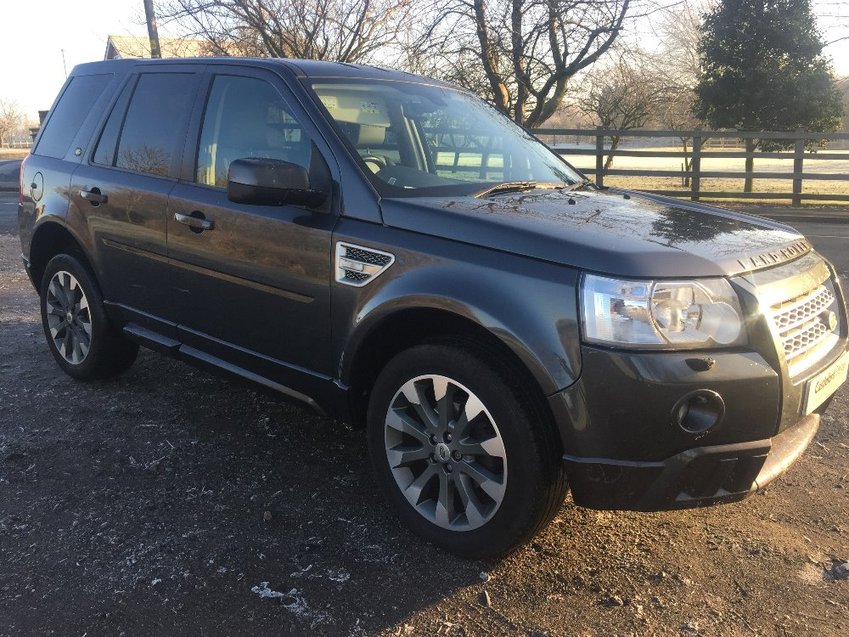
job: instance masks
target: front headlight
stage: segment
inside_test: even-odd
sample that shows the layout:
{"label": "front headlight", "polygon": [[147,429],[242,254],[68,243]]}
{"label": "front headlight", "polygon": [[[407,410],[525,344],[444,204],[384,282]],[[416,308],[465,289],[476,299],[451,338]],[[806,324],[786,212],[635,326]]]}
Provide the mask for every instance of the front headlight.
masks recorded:
{"label": "front headlight", "polygon": [[581,296],[583,331],[586,342],[625,346],[631,348],[657,348],[682,349],[740,345],[746,341],[743,319],[738,297],[726,279],[705,279],[665,281],[644,281],[620,280],[594,275],[584,275],[582,285]]}

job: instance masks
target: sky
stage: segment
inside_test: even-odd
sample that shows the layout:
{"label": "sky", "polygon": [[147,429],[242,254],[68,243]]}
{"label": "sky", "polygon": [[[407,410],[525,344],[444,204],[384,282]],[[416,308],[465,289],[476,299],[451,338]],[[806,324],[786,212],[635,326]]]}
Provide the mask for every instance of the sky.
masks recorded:
{"label": "sky", "polygon": [[[0,0],[0,10],[5,28],[0,36],[0,98],[15,99],[29,117],[35,120],[39,109],[48,110],[72,67],[79,63],[103,59],[108,35],[145,35],[143,0]],[[814,7],[827,42],[849,34],[849,0],[815,0]],[[849,76],[849,38],[827,47],[826,52],[831,57],[838,76]],[[34,15],[38,21],[37,29],[33,25]]]}

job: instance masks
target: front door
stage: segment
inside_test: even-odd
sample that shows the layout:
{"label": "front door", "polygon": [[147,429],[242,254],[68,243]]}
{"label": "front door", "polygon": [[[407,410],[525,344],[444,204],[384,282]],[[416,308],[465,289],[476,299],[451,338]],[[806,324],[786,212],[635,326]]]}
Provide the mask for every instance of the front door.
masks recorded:
{"label": "front door", "polygon": [[[297,390],[304,372],[328,376],[332,374],[330,359],[330,327],[331,235],[336,218],[329,210],[318,211],[299,206],[256,206],[231,203],[226,196],[227,170],[232,160],[249,157],[272,158],[296,163],[310,170],[311,179],[329,179],[329,167],[308,131],[284,97],[285,87],[277,84],[273,75],[242,70],[229,74],[225,71],[211,74],[198,140],[193,149],[195,157],[193,183],[180,182],[170,194],[168,220],[168,254],[173,266],[173,285],[180,340],[188,346]],[[186,224],[186,217],[204,220],[206,228]]]}

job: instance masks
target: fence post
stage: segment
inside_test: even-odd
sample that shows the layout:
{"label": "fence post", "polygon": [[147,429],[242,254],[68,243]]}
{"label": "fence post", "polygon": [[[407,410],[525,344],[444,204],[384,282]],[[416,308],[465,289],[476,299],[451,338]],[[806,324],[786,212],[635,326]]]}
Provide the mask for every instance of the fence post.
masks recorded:
{"label": "fence post", "polygon": [[[604,154],[603,156],[604,148],[604,136],[597,132],[596,137],[596,166],[595,183],[600,188],[604,188]],[[597,131],[603,130],[601,126],[597,127]]]}
{"label": "fence post", "polygon": [[803,154],[805,150],[805,140],[801,135],[805,132],[797,129],[794,150],[793,173],[792,190],[793,194],[792,199],[792,205],[797,207],[801,205],[801,197],[803,181],[802,177],[803,169]]}
{"label": "fence post", "polygon": [[699,201],[700,183],[700,167],[702,140],[701,129],[697,129],[694,133],[692,145],[692,157],[690,165],[691,179],[691,201]]}

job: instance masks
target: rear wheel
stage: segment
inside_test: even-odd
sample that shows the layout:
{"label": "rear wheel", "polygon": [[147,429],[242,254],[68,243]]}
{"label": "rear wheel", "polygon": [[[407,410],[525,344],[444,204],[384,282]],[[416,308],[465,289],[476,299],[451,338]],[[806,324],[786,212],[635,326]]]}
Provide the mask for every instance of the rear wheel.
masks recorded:
{"label": "rear wheel", "polygon": [[369,449],[377,475],[389,498],[406,524],[425,539],[464,557],[477,558],[504,554],[525,542],[549,522],[561,505],[566,486],[563,466],[551,426],[516,392],[474,350],[452,345],[430,344],[415,347],[396,356],[377,377],[369,405]]}
{"label": "rear wheel", "polygon": [[102,305],[102,297],[93,277],[82,263],[74,256],[62,254],[51,259],[46,268],[41,283],[41,309],[43,329],[52,355],[61,368],[72,377],[82,380],[108,377],[122,372],[132,364],[137,356],[138,346],[127,339],[109,322]]}

